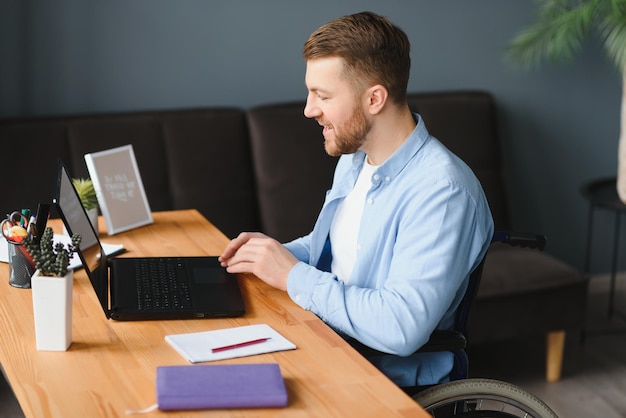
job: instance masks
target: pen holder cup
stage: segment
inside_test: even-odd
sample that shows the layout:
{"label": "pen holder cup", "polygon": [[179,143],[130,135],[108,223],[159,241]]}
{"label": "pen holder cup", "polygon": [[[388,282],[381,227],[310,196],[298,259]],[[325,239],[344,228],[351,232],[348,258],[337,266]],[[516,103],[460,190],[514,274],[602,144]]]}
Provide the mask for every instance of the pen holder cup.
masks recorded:
{"label": "pen holder cup", "polygon": [[22,244],[13,242],[7,240],[8,244],[9,278],[9,284],[14,287],[21,288],[31,288],[31,278],[35,271],[36,270],[31,258]]}

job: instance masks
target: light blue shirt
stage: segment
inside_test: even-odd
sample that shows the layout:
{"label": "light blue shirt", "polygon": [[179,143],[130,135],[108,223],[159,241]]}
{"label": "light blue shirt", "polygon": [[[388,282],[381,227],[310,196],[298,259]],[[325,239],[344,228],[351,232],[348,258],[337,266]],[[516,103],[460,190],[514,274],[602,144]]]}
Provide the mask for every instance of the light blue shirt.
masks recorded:
{"label": "light blue shirt", "polygon": [[413,353],[426,342],[434,329],[450,329],[453,324],[455,311],[466,289],[470,273],[485,255],[493,233],[493,221],[482,187],[469,167],[429,134],[420,115],[414,114],[418,125],[405,142],[372,174],[372,186],[367,195],[359,231],[357,259],[347,286],[330,272],[330,248],[327,239],[337,205],[352,190],[366,156],[362,151],[339,158],[333,182],[312,232],[285,245],[300,260],[290,271],[287,284],[288,295],[301,307],[314,313],[339,333],[355,338],[367,346],[395,356],[384,356],[370,360],[395,382],[402,386],[440,383],[447,380],[453,363],[452,353]]}

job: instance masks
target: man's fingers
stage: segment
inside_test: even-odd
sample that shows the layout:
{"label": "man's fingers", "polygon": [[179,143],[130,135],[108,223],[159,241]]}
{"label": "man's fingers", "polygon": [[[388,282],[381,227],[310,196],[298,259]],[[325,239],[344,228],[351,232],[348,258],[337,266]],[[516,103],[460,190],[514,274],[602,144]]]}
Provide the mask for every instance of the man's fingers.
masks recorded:
{"label": "man's fingers", "polygon": [[223,252],[219,257],[219,261],[223,263],[235,255],[240,248],[251,238],[252,234],[245,232],[241,232],[237,237],[230,241],[226,247]]}
{"label": "man's fingers", "polygon": [[230,273],[249,273],[253,271],[251,271],[252,265],[252,263],[246,262],[238,262],[240,263],[235,263],[231,265],[226,265],[226,270]]}

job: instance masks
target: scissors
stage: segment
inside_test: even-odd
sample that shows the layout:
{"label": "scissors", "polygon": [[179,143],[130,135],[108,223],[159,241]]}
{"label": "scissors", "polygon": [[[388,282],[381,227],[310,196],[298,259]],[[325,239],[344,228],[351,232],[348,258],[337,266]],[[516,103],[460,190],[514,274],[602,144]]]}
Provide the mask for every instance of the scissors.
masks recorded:
{"label": "scissors", "polygon": [[28,220],[26,216],[18,211],[14,211],[4,220],[0,223],[0,227],[2,234],[8,241],[17,242],[21,242],[26,237],[30,235],[28,229],[34,228],[34,225],[29,226]]}

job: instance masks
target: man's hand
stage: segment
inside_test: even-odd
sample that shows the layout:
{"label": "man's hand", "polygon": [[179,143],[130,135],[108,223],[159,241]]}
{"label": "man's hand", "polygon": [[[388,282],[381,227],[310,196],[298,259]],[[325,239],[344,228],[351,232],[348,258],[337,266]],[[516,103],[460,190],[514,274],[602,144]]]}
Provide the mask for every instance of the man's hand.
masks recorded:
{"label": "man's hand", "polygon": [[290,270],[298,261],[289,250],[276,240],[260,233],[243,232],[229,243],[219,259],[221,265],[231,273],[242,273],[247,272],[252,273],[273,287],[283,290],[287,290],[287,280]]}

